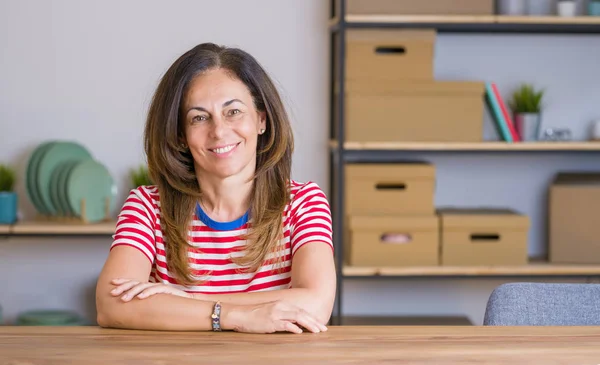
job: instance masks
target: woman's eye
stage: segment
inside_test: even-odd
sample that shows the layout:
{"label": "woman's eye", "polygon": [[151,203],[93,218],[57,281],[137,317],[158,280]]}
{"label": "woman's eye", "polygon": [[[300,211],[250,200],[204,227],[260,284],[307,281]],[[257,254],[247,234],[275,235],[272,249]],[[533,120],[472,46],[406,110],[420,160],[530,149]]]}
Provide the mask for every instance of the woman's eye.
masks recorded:
{"label": "woman's eye", "polygon": [[229,115],[236,115],[242,112],[238,109],[233,109],[229,111]]}
{"label": "woman's eye", "polygon": [[200,115],[196,115],[198,116],[194,116],[192,120],[195,122],[199,122],[204,121],[207,119],[206,116]]}

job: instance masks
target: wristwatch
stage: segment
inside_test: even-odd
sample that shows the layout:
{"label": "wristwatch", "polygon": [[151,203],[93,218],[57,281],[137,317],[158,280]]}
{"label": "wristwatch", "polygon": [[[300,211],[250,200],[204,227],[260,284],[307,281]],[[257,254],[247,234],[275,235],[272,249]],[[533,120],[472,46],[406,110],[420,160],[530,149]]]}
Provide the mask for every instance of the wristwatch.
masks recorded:
{"label": "wristwatch", "polygon": [[216,332],[222,331],[221,326],[220,320],[221,310],[221,304],[220,302],[216,302],[213,308],[213,312],[211,316],[212,320],[212,330]]}

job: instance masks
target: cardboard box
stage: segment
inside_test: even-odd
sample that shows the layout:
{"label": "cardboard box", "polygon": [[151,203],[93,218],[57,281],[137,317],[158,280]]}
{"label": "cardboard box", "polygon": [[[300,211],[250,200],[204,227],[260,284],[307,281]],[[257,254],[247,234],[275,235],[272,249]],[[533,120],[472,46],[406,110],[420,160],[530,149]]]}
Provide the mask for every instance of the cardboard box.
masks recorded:
{"label": "cardboard box", "polygon": [[395,29],[371,30],[353,29],[347,31],[346,47],[346,80],[354,82],[370,82],[380,80],[397,82],[398,81],[415,79],[420,80],[432,80],[434,76],[434,53],[436,34],[435,30],[417,30]]}
{"label": "cardboard box", "polygon": [[345,201],[345,214],[372,215],[435,215],[435,169],[434,165],[423,162],[379,164],[346,164],[345,169],[346,178]]}
{"label": "cardboard box", "polygon": [[469,82],[433,81],[431,82],[377,82],[368,87],[352,84],[347,85],[345,112],[346,141],[362,142],[482,142],[483,135],[485,83],[481,82]]}
{"label": "cardboard box", "polygon": [[372,15],[376,14],[381,15],[494,15],[494,0],[347,0],[347,13],[354,15]]}
{"label": "cardboard box", "polygon": [[600,172],[596,173],[558,173],[549,190],[549,261],[553,263],[596,264],[600,263]]}
{"label": "cardboard box", "polygon": [[530,222],[528,217],[507,209],[459,209],[446,208],[437,210],[440,218],[441,238],[441,265],[447,266],[513,265],[524,265],[528,263],[528,234]]}
{"label": "cardboard box", "polygon": [[353,266],[377,266],[381,267],[424,266],[437,266],[439,261],[439,222],[435,215],[428,216],[350,216],[347,222],[347,230],[344,250],[346,264]]}

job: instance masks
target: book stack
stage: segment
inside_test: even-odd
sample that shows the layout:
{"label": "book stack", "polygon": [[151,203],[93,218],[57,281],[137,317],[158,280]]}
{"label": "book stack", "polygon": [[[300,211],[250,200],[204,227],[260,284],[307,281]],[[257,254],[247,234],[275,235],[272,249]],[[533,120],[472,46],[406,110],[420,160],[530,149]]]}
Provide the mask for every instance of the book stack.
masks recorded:
{"label": "book stack", "polygon": [[501,96],[495,83],[487,82],[485,86],[485,97],[486,103],[490,111],[495,123],[495,125],[500,136],[505,142],[520,142],[521,140],[516,130],[514,122],[509,112],[509,109]]}

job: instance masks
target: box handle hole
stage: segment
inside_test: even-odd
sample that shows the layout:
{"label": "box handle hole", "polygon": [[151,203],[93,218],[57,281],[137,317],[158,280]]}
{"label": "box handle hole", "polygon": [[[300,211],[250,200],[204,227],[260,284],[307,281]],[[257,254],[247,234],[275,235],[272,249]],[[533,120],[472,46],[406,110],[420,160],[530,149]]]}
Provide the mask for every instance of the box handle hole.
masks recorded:
{"label": "box handle hole", "polygon": [[376,184],[376,189],[379,190],[405,190],[406,188],[406,184],[402,183],[380,183]]}
{"label": "box handle hole", "polygon": [[470,239],[471,237],[471,241],[497,241],[500,239],[500,235],[498,234],[471,234]]}
{"label": "box handle hole", "polygon": [[381,235],[380,239],[382,243],[387,244],[406,244],[411,242],[413,237],[409,234],[403,233],[385,233]]}
{"label": "box handle hole", "polygon": [[399,46],[377,46],[375,50],[376,54],[391,55],[396,55],[405,54],[406,52],[405,47]]}

